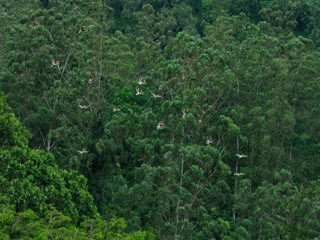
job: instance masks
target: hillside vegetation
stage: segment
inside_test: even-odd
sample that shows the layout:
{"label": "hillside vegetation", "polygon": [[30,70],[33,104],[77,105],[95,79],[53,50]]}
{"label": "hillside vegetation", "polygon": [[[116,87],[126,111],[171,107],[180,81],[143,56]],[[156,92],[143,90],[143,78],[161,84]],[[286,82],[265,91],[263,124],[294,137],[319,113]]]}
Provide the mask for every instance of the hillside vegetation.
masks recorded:
{"label": "hillside vegetation", "polygon": [[0,102],[0,235],[4,239],[226,239],[317,239],[320,235],[320,75],[319,71],[320,61],[320,2],[316,0],[147,0],[91,1],[73,0],[34,0],[8,1],[0,0],[0,89],[3,93]]}

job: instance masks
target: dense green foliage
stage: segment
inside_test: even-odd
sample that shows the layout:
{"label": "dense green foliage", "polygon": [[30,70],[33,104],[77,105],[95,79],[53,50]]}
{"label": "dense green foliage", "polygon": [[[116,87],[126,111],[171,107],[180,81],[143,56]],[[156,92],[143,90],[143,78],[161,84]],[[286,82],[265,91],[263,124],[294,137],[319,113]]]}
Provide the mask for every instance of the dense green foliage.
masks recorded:
{"label": "dense green foliage", "polygon": [[74,238],[81,239],[145,239],[149,236],[152,240],[152,235],[142,231],[137,231],[128,235],[123,231],[126,227],[124,219],[112,219],[108,222],[103,221],[99,215],[94,204],[93,198],[87,190],[87,182],[86,178],[75,171],[65,170],[60,169],[55,163],[53,155],[41,150],[31,150],[28,146],[28,141],[29,133],[21,124],[17,118],[11,113],[6,104],[3,96],[0,96],[0,136],[1,140],[0,151],[0,239],[70,239]]}
{"label": "dense green foliage", "polygon": [[[2,100],[0,107],[1,213],[1,232],[8,238],[51,236],[68,239],[73,230],[79,239],[86,238],[153,239],[153,232],[158,239],[316,239],[320,234],[319,176],[320,126],[319,96],[320,84],[319,22],[320,2],[313,0],[270,1],[244,0],[178,0],[64,1],[42,0],[12,2],[0,0],[0,90],[4,92],[9,106],[28,131],[20,123]],[[12,227],[23,218],[24,228],[33,228],[32,234]]]}

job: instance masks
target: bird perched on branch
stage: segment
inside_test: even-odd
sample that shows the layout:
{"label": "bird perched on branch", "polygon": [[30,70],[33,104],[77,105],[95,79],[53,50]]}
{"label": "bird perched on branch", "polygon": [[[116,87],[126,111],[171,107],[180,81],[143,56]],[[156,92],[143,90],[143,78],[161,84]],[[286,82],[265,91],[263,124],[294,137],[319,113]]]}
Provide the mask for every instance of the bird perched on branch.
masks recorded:
{"label": "bird perched on branch", "polygon": [[120,108],[113,108],[112,112],[116,112],[120,111]]}
{"label": "bird perched on branch", "polygon": [[33,27],[37,27],[39,25],[38,21],[33,21]]}

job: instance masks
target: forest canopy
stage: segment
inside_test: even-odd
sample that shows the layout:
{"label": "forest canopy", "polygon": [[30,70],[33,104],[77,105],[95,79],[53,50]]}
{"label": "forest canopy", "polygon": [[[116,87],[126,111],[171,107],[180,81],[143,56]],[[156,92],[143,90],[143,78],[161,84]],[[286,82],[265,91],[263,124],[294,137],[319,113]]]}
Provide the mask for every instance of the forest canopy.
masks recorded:
{"label": "forest canopy", "polygon": [[274,0],[270,1],[244,0],[160,0],[82,1],[36,0],[15,2],[0,0],[0,90],[3,94],[0,98],[0,235],[4,239],[72,239],[138,239],[316,239],[320,234],[319,154],[320,150],[320,81],[319,66],[320,2],[315,0]]}

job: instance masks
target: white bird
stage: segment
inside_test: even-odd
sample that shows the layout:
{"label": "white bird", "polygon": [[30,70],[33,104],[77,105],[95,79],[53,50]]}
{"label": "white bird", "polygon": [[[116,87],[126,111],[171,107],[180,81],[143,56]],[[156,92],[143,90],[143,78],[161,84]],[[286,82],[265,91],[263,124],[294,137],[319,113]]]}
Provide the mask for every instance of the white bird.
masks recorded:
{"label": "white bird", "polygon": [[163,96],[152,93],[152,96],[155,98],[161,98]]}
{"label": "white bird", "polygon": [[88,79],[88,83],[91,84],[95,78],[95,76],[93,75]]}
{"label": "white bird", "polygon": [[60,62],[61,61],[53,59],[52,58],[51,67],[54,66],[58,66],[59,68]]}
{"label": "white bird", "polygon": [[234,154],[239,158],[247,158],[247,155],[241,154]]}
{"label": "white bird", "polygon": [[138,80],[138,85],[142,86],[140,85],[146,85],[147,83],[147,81],[142,79],[140,76]]}
{"label": "white bird", "polygon": [[165,123],[162,121],[158,123],[157,128],[159,130],[164,128],[165,127]]}
{"label": "white bird", "polygon": [[144,95],[144,91],[138,87],[136,89],[136,95]]}
{"label": "white bird", "polygon": [[202,123],[202,119],[198,119],[197,121],[200,125]]}
{"label": "white bird", "polygon": [[186,111],[184,107],[182,110],[183,116],[182,114],[183,119],[186,115]]}
{"label": "white bird", "polygon": [[80,30],[78,31],[79,35],[80,33],[85,31],[86,27],[84,24],[83,26],[81,26]]}
{"label": "white bird", "polygon": [[211,138],[206,140],[206,144],[208,145],[213,143],[213,142]]}
{"label": "white bird", "polygon": [[245,174],[243,173],[234,173],[235,176],[243,176]]}
{"label": "white bird", "polygon": [[86,150],[78,150],[77,152],[80,154],[85,154],[89,152]]}
{"label": "white bird", "polygon": [[84,109],[86,109],[90,107],[87,105],[79,105],[79,108]]}
{"label": "white bird", "polygon": [[114,109],[111,111],[116,112],[120,111],[120,108],[112,108]]}

